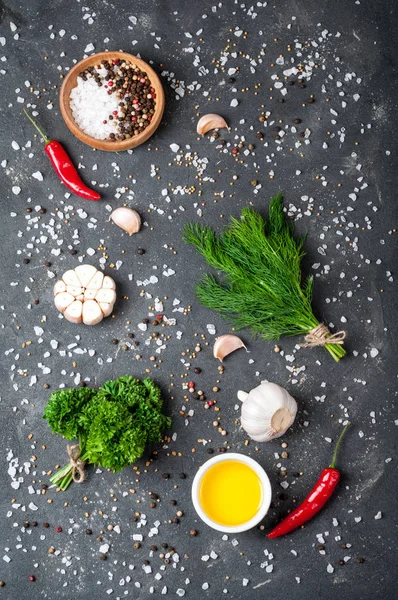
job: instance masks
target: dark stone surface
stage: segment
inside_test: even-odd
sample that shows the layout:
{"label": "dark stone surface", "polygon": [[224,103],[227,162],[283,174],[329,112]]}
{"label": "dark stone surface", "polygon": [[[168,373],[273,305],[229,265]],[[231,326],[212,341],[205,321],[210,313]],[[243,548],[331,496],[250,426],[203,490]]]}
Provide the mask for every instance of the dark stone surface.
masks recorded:
{"label": "dark stone surface", "polygon": [[[182,588],[188,598],[306,598],[393,599],[396,587],[396,427],[393,407],[396,385],[396,287],[393,280],[396,257],[396,113],[396,13],[393,2],[290,2],[251,7],[242,3],[180,2],[51,2],[9,0],[1,4],[1,35],[7,42],[0,48],[2,93],[2,200],[1,205],[2,325],[1,398],[2,438],[0,504],[1,524],[0,597],[8,600],[46,598],[108,598],[140,598],[159,597],[165,585],[171,598]],[[180,235],[183,222],[198,219],[197,208],[203,209],[203,221],[218,226],[250,201],[264,213],[269,198],[281,188],[297,219],[297,232],[308,231],[306,269],[315,275],[314,309],[319,318],[348,330],[348,357],[336,365],[323,349],[296,349],[299,339],[284,338],[278,343],[283,353],[273,353],[273,344],[242,334],[251,354],[240,351],[225,360],[225,373],[219,377],[206,324],[215,324],[218,334],[229,332],[228,325],[194,300],[193,286],[206,267],[191,248],[184,248]],[[146,368],[161,386],[177,439],[158,449],[158,460],[118,474],[91,471],[84,486],[74,485],[65,493],[39,493],[49,471],[66,458],[64,440],[51,434],[41,416],[49,393],[61,383],[72,387],[77,373],[93,387],[127,372],[144,377]],[[99,51],[118,48],[137,53],[188,86],[197,81],[202,87],[178,99],[165,74],[163,78],[167,101],[164,121],[149,145],[121,155],[94,152],[74,138],[64,125],[58,109],[59,78],[74,61],[81,59],[89,42]],[[306,494],[331,456],[331,445],[347,416],[353,422],[338,459],[344,477],[332,501],[309,525],[281,540],[267,541],[258,529],[225,540],[196,519],[189,492],[196,469],[209,457],[200,439],[211,440],[207,447],[229,446],[256,458],[268,472],[273,486],[273,506],[263,524],[267,531]],[[89,247],[96,251],[87,261],[97,266],[106,246],[106,272],[116,277],[119,296],[114,317],[91,329],[61,321],[53,305],[51,272],[57,275],[77,265]],[[243,445],[246,437],[237,424],[236,390],[254,388],[264,377],[285,386],[299,401],[299,417],[285,436],[266,445]],[[64,193],[29,122],[24,118],[18,96],[37,106],[39,123],[49,135],[63,142],[77,163],[85,165],[82,176],[102,187],[104,200],[93,204]],[[137,327],[154,301],[140,296],[137,282],[156,274],[159,282],[144,289],[164,300],[164,314],[177,319],[177,325],[158,329],[171,337],[156,370],[149,359],[157,347]],[[274,64],[280,53],[297,64],[317,63],[305,88],[290,86],[283,105],[271,77],[290,67]],[[184,401],[182,353],[199,341],[203,344],[186,376],[212,397],[211,389],[220,378],[216,413],[193,400]],[[195,134],[196,112],[219,111],[233,128],[220,134],[227,143],[225,153]],[[107,204],[115,208],[125,202],[139,210],[148,225],[132,239],[108,222]],[[200,187],[197,165],[178,166],[169,145],[174,143],[209,161]],[[181,559],[175,568],[158,557],[163,542],[173,546]],[[303,119],[295,134],[289,130],[279,144],[274,139],[273,127],[289,125],[295,117]],[[5,457],[18,457],[20,488],[13,490]],[[171,194],[168,204],[162,189],[196,186],[192,195]],[[120,350],[132,330],[140,344],[137,350]],[[147,515],[148,524],[139,530],[131,519],[136,510]],[[218,414],[229,435],[223,438],[211,424]],[[162,500],[156,509],[149,509],[149,491],[157,492]],[[225,51],[237,52],[236,58],[229,56],[224,72],[217,66]],[[236,162],[230,150],[244,135],[244,145]],[[258,118],[264,109],[275,124],[265,129]],[[308,127],[310,143],[295,149],[295,143]],[[289,459],[276,458],[282,440],[288,444]],[[192,311],[172,313],[174,297]],[[98,559],[102,543],[110,544],[106,563]],[[143,533],[142,548],[133,549],[133,533]],[[271,574],[265,571],[265,550],[273,554]],[[196,411],[186,427],[182,406]],[[160,520],[159,535],[147,537],[155,520]],[[169,523],[179,508],[185,513],[178,525]],[[320,554],[317,534],[324,535],[325,555]],[[144,574],[143,560],[149,559],[153,573]],[[162,275],[164,264],[176,272],[168,278]],[[250,183],[255,178],[262,186],[256,195]],[[74,343],[85,352],[79,355],[67,347]],[[44,175],[43,183],[31,176],[38,170]],[[256,149],[246,157],[244,151],[251,142]],[[280,477],[280,464],[286,464],[287,477]],[[120,534],[107,530],[108,524],[120,527]],[[232,97],[240,100],[237,108],[229,107]],[[219,558],[202,561],[213,550]],[[306,368],[295,375],[286,367]],[[124,261],[119,270],[109,268],[119,260]],[[116,198],[117,187],[130,189]],[[304,44],[300,58],[295,40]],[[194,365],[203,369],[201,375],[193,375]],[[39,523],[24,530],[24,521]],[[40,93],[36,98],[24,82]],[[249,58],[257,62],[251,73]],[[151,178],[151,164],[159,170]],[[159,549],[149,556],[152,543]],[[76,211],[88,211],[84,220]],[[312,93],[316,103],[306,104]],[[42,364],[52,371],[43,375]]]}

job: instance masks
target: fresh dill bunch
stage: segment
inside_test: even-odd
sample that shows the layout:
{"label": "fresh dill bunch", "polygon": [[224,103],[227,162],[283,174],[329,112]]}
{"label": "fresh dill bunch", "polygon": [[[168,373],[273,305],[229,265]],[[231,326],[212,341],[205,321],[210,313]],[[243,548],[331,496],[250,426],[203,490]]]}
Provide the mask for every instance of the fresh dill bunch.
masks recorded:
{"label": "fresh dill bunch", "polygon": [[[183,232],[183,241],[194,246],[212,268],[224,273],[224,279],[220,282],[212,275],[205,275],[196,286],[196,294],[203,305],[216,311],[228,319],[237,330],[247,327],[255,334],[269,340],[277,340],[283,335],[307,335],[320,324],[313,313],[311,305],[313,286],[312,276],[302,280],[301,261],[305,254],[303,248],[306,236],[294,237],[294,224],[285,220],[282,195],[278,195],[270,201],[268,222],[258,212],[248,207],[242,210],[240,219],[232,218],[226,229],[220,236],[209,226],[192,223],[186,225]],[[337,362],[347,353],[339,341],[323,344]],[[340,333],[330,339],[341,339]]]}

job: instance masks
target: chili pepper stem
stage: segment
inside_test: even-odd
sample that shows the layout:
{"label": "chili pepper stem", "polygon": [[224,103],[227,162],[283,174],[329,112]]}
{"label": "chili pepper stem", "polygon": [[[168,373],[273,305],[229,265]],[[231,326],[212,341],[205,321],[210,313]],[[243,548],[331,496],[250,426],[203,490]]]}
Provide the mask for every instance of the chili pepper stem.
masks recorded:
{"label": "chili pepper stem", "polygon": [[347,423],[340,434],[337,441],[332,458],[332,461],[328,468],[336,469],[335,465],[338,451],[341,441],[347,429],[351,423],[347,421]]}
{"label": "chili pepper stem", "polygon": [[28,118],[44,140],[46,144],[50,143],[51,140],[47,138],[35,121],[29,114],[24,107],[24,112],[27,117]]}

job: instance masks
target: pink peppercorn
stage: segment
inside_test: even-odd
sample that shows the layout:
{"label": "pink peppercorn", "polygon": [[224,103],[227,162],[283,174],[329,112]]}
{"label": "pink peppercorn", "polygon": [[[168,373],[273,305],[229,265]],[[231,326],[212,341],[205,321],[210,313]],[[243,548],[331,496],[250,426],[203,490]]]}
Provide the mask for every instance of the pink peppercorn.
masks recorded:
{"label": "pink peppercorn", "polygon": [[140,81],[140,83],[144,84],[146,80],[144,79],[146,78],[141,78]]}
{"label": "pink peppercorn", "polygon": [[36,579],[34,575],[30,575],[29,577],[29,581],[34,582]]}
{"label": "pink peppercorn", "polygon": [[192,388],[195,386],[195,383],[191,381],[191,382],[188,383],[188,385],[191,389]]}
{"label": "pink peppercorn", "polygon": [[58,533],[62,532],[62,527],[60,526],[56,526],[55,531],[56,529],[57,534]]}
{"label": "pink peppercorn", "polygon": [[239,152],[238,148],[233,148],[231,152],[233,155],[237,155]]}

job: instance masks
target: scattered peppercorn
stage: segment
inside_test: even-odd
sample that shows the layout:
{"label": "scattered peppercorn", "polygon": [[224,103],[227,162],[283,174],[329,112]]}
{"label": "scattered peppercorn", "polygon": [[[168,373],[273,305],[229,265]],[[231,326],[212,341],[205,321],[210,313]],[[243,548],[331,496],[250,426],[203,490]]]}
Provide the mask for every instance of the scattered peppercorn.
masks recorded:
{"label": "scattered peppercorn", "polygon": [[198,531],[194,529],[191,529],[190,532],[190,536],[194,537],[198,535]]}
{"label": "scattered peppercorn", "polygon": [[137,252],[139,255],[143,255],[145,254],[145,250],[141,248],[137,250]]}
{"label": "scattered peppercorn", "polygon": [[45,522],[44,521],[43,526],[44,528],[48,528],[49,527],[49,523]]}
{"label": "scattered peppercorn", "polygon": [[112,343],[113,345],[117,345],[119,342],[119,340],[115,338],[113,340],[112,338]]}
{"label": "scattered peppercorn", "polygon": [[58,533],[62,532],[62,527],[60,526],[56,526],[55,531],[56,529],[57,534]]}
{"label": "scattered peppercorn", "polygon": [[179,477],[181,478],[179,479],[186,479],[186,474],[184,473],[180,473]]}
{"label": "scattered peppercorn", "polygon": [[34,575],[30,575],[29,577],[29,581],[34,582],[36,579]]}
{"label": "scattered peppercorn", "polygon": [[98,556],[99,560],[106,561],[107,559],[107,558],[106,554],[102,553],[101,552]]}
{"label": "scattered peppercorn", "polygon": [[49,267],[51,267],[51,262],[47,261],[45,261],[44,264],[44,266],[48,268]]}
{"label": "scattered peppercorn", "polygon": [[200,374],[201,372],[201,368],[197,367],[194,368],[194,373],[196,374]]}
{"label": "scattered peppercorn", "polygon": [[92,533],[93,533],[91,529],[86,529],[85,533],[88,535],[92,535]]}
{"label": "scattered peppercorn", "polygon": [[71,255],[75,255],[79,252],[75,249],[72,249],[71,251]]}
{"label": "scattered peppercorn", "polygon": [[30,259],[28,258],[24,258],[23,261],[24,264],[28,264],[30,263]]}
{"label": "scattered peppercorn", "polygon": [[162,476],[163,479],[168,479],[170,478],[170,474],[168,473],[163,473]]}

